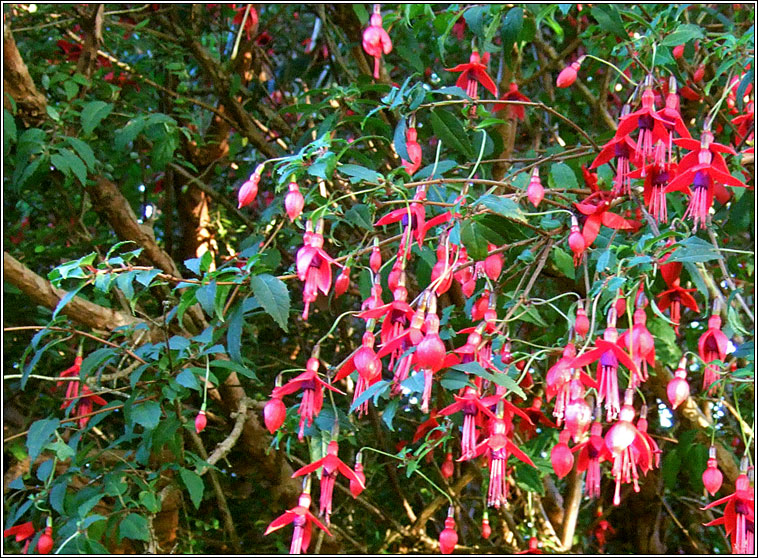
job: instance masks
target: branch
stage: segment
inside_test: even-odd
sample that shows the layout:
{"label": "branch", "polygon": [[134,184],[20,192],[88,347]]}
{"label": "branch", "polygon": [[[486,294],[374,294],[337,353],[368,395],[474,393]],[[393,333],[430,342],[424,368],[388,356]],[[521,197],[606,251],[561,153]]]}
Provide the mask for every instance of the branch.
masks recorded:
{"label": "branch", "polygon": [[39,123],[46,118],[46,97],[38,91],[18,50],[10,26],[10,17],[7,13],[4,21],[3,54],[3,87],[4,91],[3,106],[9,110],[13,107],[8,97],[12,98],[16,105],[19,118],[27,125]]}
{"label": "branch", "polygon": [[[18,288],[36,303],[53,310],[57,307],[61,299],[67,295],[66,291],[55,287],[48,281],[32,271],[8,253],[4,251],[4,279]],[[129,315],[101,306],[75,295],[61,311],[76,322],[97,330],[110,332],[120,327],[127,326],[134,326],[146,323],[141,320]]]}
{"label": "branch", "polygon": [[[237,442],[242,432],[243,426],[247,417],[247,410],[249,399],[245,397],[240,400],[239,409],[236,414],[236,420],[231,432],[226,439],[219,443],[213,452],[206,460],[210,465],[214,465],[228,454]],[[204,469],[197,473],[202,475],[207,471]],[[234,419],[235,414],[231,415]]]}

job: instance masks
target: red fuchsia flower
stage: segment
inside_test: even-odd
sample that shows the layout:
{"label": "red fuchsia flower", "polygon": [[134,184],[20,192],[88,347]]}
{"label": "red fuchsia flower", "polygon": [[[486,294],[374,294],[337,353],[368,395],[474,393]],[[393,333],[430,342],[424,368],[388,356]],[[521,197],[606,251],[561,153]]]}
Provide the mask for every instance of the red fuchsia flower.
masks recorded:
{"label": "red fuchsia flower", "polygon": [[614,535],[616,531],[607,520],[603,519],[598,521],[593,533],[598,542],[598,547],[602,550],[606,543],[606,533]]}
{"label": "red fuchsia flower", "polygon": [[576,355],[575,347],[573,343],[568,343],[564,349],[562,357],[548,370],[546,377],[546,386],[545,391],[548,403],[554,397],[556,397],[556,401],[553,414],[559,427],[565,419],[565,411],[567,406],[571,401],[571,383],[575,375],[578,375],[579,382],[588,387],[597,388],[596,382],[584,372],[580,370],[574,370],[571,365]]}
{"label": "red fuchsia flower", "polygon": [[690,388],[687,379],[686,365],[687,361],[686,356],[683,356],[680,361],[674,376],[669,382],[667,386],[667,395],[668,399],[671,404],[673,409],[675,409],[690,397]]}
{"label": "red fuchsia flower", "polygon": [[496,417],[490,421],[490,436],[476,446],[474,457],[478,457],[486,452],[488,457],[490,473],[490,477],[488,497],[488,506],[500,507],[507,499],[506,463],[510,453],[523,462],[536,467],[528,456],[515,445],[507,436],[508,426],[505,417],[505,402],[501,399],[498,403]]}
{"label": "red fuchsia flower", "polygon": [[457,72],[461,72],[455,85],[465,90],[468,96],[472,99],[477,99],[478,85],[479,83],[494,96],[497,97],[497,86],[487,72],[486,66],[483,64],[478,51],[475,50],[471,53],[469,62],[460,64],[452,68],[445,69],[446,71]]}
{"label": "red fuchsia flower", "polygon": [[646,417],[647,413],[647,406],[643,404],[636,426],[638,431],[645,440],[652,453],[652,460],[647,459],[639,453],[635,447],[633,447],[633,455],[636,461],[640,466],[644,474],[645,474],[654,467],[659,469],[660,465],[660,456],[662,452],[652,436],[647,432],[648,428],[648,422]]}
{"label": "red fuchsia flower", "polygon": [[461,41],[463,40],[464,34],[466,27],[466,23],[464,18],[460,17],[453,26],[452,30],[452,34],[455,35],[458,40]]}
{"label": "red fuchsia flower", "polygon": [[[504,264],[504,257],[501,251],[490,255],[484,261],[483,269],[485,273],[490,280],[495,281],[499,278],[501,272]],[[488,250],[490,253],[494,250],[498,248],[495,244],[488,243]]]}
{"label": "red fuchsia flower", "polygon": [[541,183],[538,169],[534,168],[527,190],[527,197],[536,209],[543,199],[545,192],[544,188]]}
{"label": "red fuchsia flower", "polygon": [[48,524],[39,539],[37,543],[37,552],[40,554],[48,554],[53,550],[54,543],[52,535],[52,531],[53,531],[50,518],[48,518]]}
{"label": "red fuchsia flower", "polygon": [[610,207],[610,199],[614,194],[602,191],[592,194],[581,203],[577,202],[573,204],[586,218],[582,231],[585,247],[591,246],[596,238],[599,232],[601,224],[609,228],[617,230],[630,230],[634,229],[634,224],[620,216],[609,211]]}
{"label": "red fuchsia flower", "polygon": [[26,555],[31,540],[35,533],[35,529],[33,524],[31,521],[16,525],[4,530],[4,538],[11,536],[15,536],[16,543],[20,543],[26,541],[22,552]]}
{"label": "red fuchsia flower", "polygon": [[[616,175],[614,179],[613,192],[629,194],[631,187],[631,163],[638,167],[640,159],[636,151],[636,145],[629,136],[624,136],[620,137],[614,137],[605,144],[601,151],[590,166],[590,170],[598,167],[616,157]],[[622,111],[622,119],[624,112],[630,111],[629,105],[625,105]],[[597,180],[595,176],[595,185]]]}
{"label": "red fuchsia flower", "polygon": [[565,409],[565,427],[570,433],[575,444],[586,434],[592,420],[592,409],[585,399],[585,391],[584,386],[575,371],[575,376],[569,383],[569,399]]}
{"label": "red fuchsia flower", "polygon": [[[668,150],[668,162],[673,163],[673,133],[676,132],[681,138],[692,138],[681,116],[679,96],[677,95],[676,80],[674,76],[670,76],[668,87],[668,92],[665,99],[665,106],[657,113],[664,119],[673,124],[663,123],[667,133],[666,149]],[[655,154],[654,159],[659,160],[660,154]]]}
{"label": "red fuchsia flower", "polygon": [[619,392],[617,374],[619,363],[627,367],[632,375],[636,375],[641,379],[639,370],[627,353],[617,344],[618,338],[618,333],[615,327],[616,321],[616,309],[610,308],[608,316],[608,326],[604,332],[602,339],[598,338],[595,344],[596,348],[576,357],[572,363],[572,367],[579,368],[596,361],[598,362],[597,372],[598,394],[598,405],[605,400],[606,417],[608,422],[615,420],[619,410]]}
{"label": "red fuchsia flower", "polygon": [[436,313],[436,297],[432,296],[432,301],[429,305],[429,311],[425,319],[426,331],[426,335],[417,346],[415,357],[416,366],[424,374],[424,385],[421,408],[424,413],[428,412],[431,393],[433,374],[444,367],[446,352],[445,346],[439,335],[439,318]]}
{"label": "red fuchsia flower", "polygon": [[530,537],[528,544],[528,548],[522,551],[518,551],[514,554],[543,554],[543,551],[539,547],[539,539],[536,537]]}
{"label": "red fuchsia flower", "polygon": [[378,245],[378,239],[375,239],[374,248],[373,246],[369,261],[369,267],[375,274],[379,272],[382,264],[382,258],[380,249]]}
{"label": "red fuchsia flower", "polygon": [[572,85],[576,81],[577,77],[578,71],[586,56],[581,56],[581,57],[562,70],[558,76],[556,83],[557,87],[562,88],[566,88]]}
{"label": "red fuchsia flower", "polygon": [[437,428],[440,426],[438,418],[438,413],[436,409],[432,409],[429,414],[429,418],[418,426],[410,443],[415,443],[422,439],[430,432],[428,439],[430,441],[439,439],[444,434]]}
{"label": "red fuchsia flower", "polygon": [[570,472],[573,467],[574,461],[574,457],[568,445],[571,434],[567,429],[560,432],[559,441],[552,449],[550,458],[553,469],[557,476],[562,479]]}
{"label": "red fuchsia flower", "polygon": [[[369,320],[366,331],[363,337],[362,345],[337,373],[334,378],[335,383],[346,377],[356,369],[358,373],[358,379],[354,391],[353,404],[357,401],[366,389],[381,380],[382,364],[373,348],[375,340],[373,333],[369,330],[373,329],[373,321]],[[358,412],[359,416],[368,412],[369,401],[367,400],[358,407]]]}
{"label": "red fuchsia flower", "polygon": [[373,75],[374,79],[379,79],[380,75],[380,66],[382,53],[386,55],[392,51],[392,42],[388,33],[383,29],[379,3],[375,4],[373,12],[370,19],[370,25],[363,31],[362,43],[364,51],[370,56],[374,57],[374,70]]}
{"label": "red fuchsia flower", "polygon": [[259,164],[249,178],[242,185],[238,193],[238,210],[248,205],[254,201],[258,193],[258,186],[260,181],[264,166],[263,164]]}
{"label": "red fuchsia flower", "polygon": [[354,471],[338,458],[338,454],[339,446],[337,441],[333,439],[329,442],[326,456],[311,463],[299,469],[292,474],[293,478],[303,475],[309,474],[323,467],[320,484],[320,514],[324,516],[327,526],[330,522],[330,516],[332,512],[332,504],[333,490],[338,472],[352,482],[354,482],[365,488],[363,481],[358,477]]}
{"label": "red fuchsia flower", "polygon": [[197,434],[201,433],[205,428],[207,424],[207,419],[205,410],[201,409],[196,416],[195,421],[195,429]]}
{"label": "red fuchsia flower", "polygon": [[634,391],[628,388],[625,395],[625,402],[619,414],[619,420],[610,428],[605,437],[606,446],[611,451],[613,458],[612,474],[616,483],[613,502],[615,506],[620,504],[620,484],[633,482],[634,492],[639,492],[640,488],[638,483],[639,477],[637,470],[638,465],[644,470],[648,470],[651,466],[653,454],[646,439],[632,423],[635,413],[632,403]]}
{"label": "red fuchsia flower", "polygon": [[490,525],[488,516],[488,512],[485,510],[483,514],[481,529],[481,535],[485,540],[489,538],[492,532],[491,526]]}
{"label": "red fuchsia flower", "polygon": [[454,395],[456,402],[439,411],[439,416],[447,416],[462,411],[464,416],[461,442],[462,454],[461,459],[465,460],[473,458],[476,448],[476,420],[480,412],[492,418],[496,418],[490,407],[496,404],[499,398],[495,395],[482,397],[477,388],[470,386],[466,386],[463,391],[463,396]]}
{"label": "red fuchsia flower", "polygon": [[456,528],[454,516],[454,509],[451,505],[448,512],[448,516],[445,521],[445,527],[440,534],[439,538],[440,552],[443,554],[451,554],[455,548],[458,540],[458,536],[455,529]]}
{"label": "red fuchsia flower", "polygon": [[408,174],[412,176],[417,172],[421,165],[422,161],[422,150],[417,140],[417,131],[415,127],[409,127],[406,131],[406,149],[410,159],[410,161],[402,160],[403,165]]}
{"label": "red fuchsia flower", "polygon": [[452,452],[447,452],[446,455],[445,460],[440,468],[443,478],[448,479],[452,477],[454,473],[454,465],[453,456]]}
{"label": "red fuchsia flower", "polygon": [[[76,402],[76,407],[73,414],[75,417],[79,417],[78,422],[80,428],[85,428],[91,417],[87,416],[93,412],[93,406],[95,403],[102,406],[107,404],[107,401],[92,392],[88,385],[82,385],[79,394],[72,399]],[[66,408],[72,402],[66,398],[61,408]]]}
{"label": "red fuchsia flower", "polygon": [[427,222],[425,218],[425,207],[423,202],[426,198],[426,186],[419,186],[409,207],[404,207],[392,211],[377,221],[374,225],[376,227],[385,225],[396,222],[400,222],[405,226],[409,226],[414,237],[417,241],[420,248],[422,245],[427,231],[431,228],[449,220],[453,216],[448,211],[431,219]]}
{"label": "red fuchsia flower", "polygon": [[[541,409],[543,401],[541,397],[535,396],[530,407],[523,409],[524,414],[528,416],[530,420],[529,422],[522,420],[519,422],[518,429],[523,435],[526,440],[531,439],[537,435],[537,428],[538,423],[548,428],[558,428],[558,426],[547,418]],[[529,376],[528,372],[525,378]]]}
{"label": "red fuchsia flower", "polygon": [[[264,416],[264,422],[267,428],[272,435],[281,427],[285,420],[286,416],[286,408],[280,397],[276,397],[272,395],[268,402],[265,404],[263,412]],[[281,386],[281,375],[276,377],[275,390]]]}
{"label": "red fuchsia flower", "polygon": [[323,220],[319,220],[316,231],[309,234],[308,225],[303,237],[304,245],[296,254],[296,268],[299,279],[304,282],[303,300],[304,304],[303,319],[307,321],[310,303],[316,300],[319,289],[324,295],[328,295],[332,280],[331,264],[340,265],[323,250]]}
{"label": "red fuchsia flower", "polygon": [[723,476],[718,467],[718,462],[716,457],[717,451],[715,446],[711,445],[709,449],[709,458],[707,462],[707,466],[702,476],[702,481],[704,486],[709,493],[714,496],[722,486]]}
{"label": "red fuchsia flower", "polygon": [[716,360],[724,361],[726,354],[728,343],[728,338],[721,331],[721,319],[719,315],[714,313],[709,319],[708,328],[701,336],[698,341],[698,351],[701,358],[706,364],[703,380],[703,391],[708,390],[708,395],[712,395],[715,391],[715,386],[711,387],[719,378],[718,369],[716,365],[709,364]]}
{"label": "red fuchsia flower", "polygon": [[590,322],[585,310],[580,302],[577,308],[575,321],[574,326],[574,330],[578,336],[584,338],[589,331],[590,326]]}
{"label": "red fuchsia flower", "polygon": [[631,374],[629,387],[635,388],[648,379],[647,367],[655,367],[655,347],[653,338],[646,326],[646,315],[644,307],[638,307],[635,311],[633,317],[633,327],[622,335],[619,340],[618,344],[628,349],[632,360],[640,374]]}
{"label": "red fuchsia flower", "polygon": [[295,525],[290,550],[290,554],[300,554],[307,551],[311,536],[312,524],[314,524],[324,531],[331,537],[332,535],[324,524],[314,515],[310,511],[311,500],[310,489],[310,476],[307,476],[304,482],[304,488],[299,498],[297,506],[286,511],[269,525],[264,534],[265,536],[291,523]]}
{"label": "red fuchsia flower", "polygon": [[292,222],[300,216],[303,210],[305,202],[304,198],[296,182],[292,181],[288,186],[289,190],[285,197],[284,203],[286,212],[291,221]]}
{"label": "red fuchsia flower", "polygon": [[750,101],[746,105],[744,114],[737,116],[732,119],[732,124],[736,127],[735,138],[735,144],[740,144],[746,141],[750,141],[754,136],[754,102]]}
{"label": "red fuchsia flower", "polygon": [[[513,120],[519,120],[523,121],[525,118],[525,112],[526,106],[521,104],[501,103],[495,103],[493,107],[493,111],[500,111],[505,109],[506,114],[506,118]],[[518,86],[515,82],[511,82],[509,86],[509,90],[503,94],[500,100],[504,101],[531,102],[529,98],[519,92]]]}
{"label": "red fuchsia flower", "polygon": [[365,489],[366,481],[365,475],[363,471],[362,458],[362,454],[360,451],[356,457],[355,472],[355,479],[350,478],[349,488],[354,499],[357,498],[363,491]]}
{"label": "red fuchsia flower", "polygon": [[236,14],[232,22],[233,25],[238,25],[242,24],[244,18],[244,29],[249,42],[251,39],[251,34],[253,30],[257,30],[258,24],[258,14],[254,7],[250,5],[250,10],[245,19],[245,14],[247,9],[247,5],[243,5],[236,9]]}
{"label": "red fuchsia flower", "polygon": [[573,253],[573,259],[575,267],[582,261],[586,247],[586,243],[582,234],[580,231],[576,217],[572,215],[570,233],[568,237],[568,243],[570,248]]}
{"label": "red fuchsia flower", "polygon": [[751,486],[746,472],[747,466],[746,460],[743,460],[742,472],[738,477],[735,483],[735,493],[710,503],[701,509],[705,510],[726,503],[723,516],[704,525],[707,526],[724,525],[726,533],[730,538],[733,553],[751,555],[755,554],[754,541],[754,491]]}
{"label": "red fuchsia flower", "polygon": [[[642,105],[640,109],[631,113],[627,117],[622,117],[615,135],[617,137],[629,136],[635,129],[639,130],[635,151],[641,157],[643,166],[654,155],[653,148],[658,139],[665,141],[669,138],[665,126],[675,126],[673,122],[659,115],[655,108],[655,95],[652,88],[652,76],[647,76],[645,86],[641,99]],[[655,161],[661,165],[665,161]]]}
{"label": "red fuchsia flower", "polygon": [[334,294],[335,292],[335,298],[338,298],[344,294],[347,290],[349,286],[350,282],[350,275],[349,277],[350,268],[346,266],[342,268],[342,270],[340,274],[335,281]]}
{"label": "red fuchsia flower", "polygon": [[[80,385],[80,381],[58,381],[56,386],[60,387],[65,384],[66,386],[66,393],[65,400],[61,407],[62,410],[69,405],[70,401],[78,397]],[[83,354],[77,354],[73,365],[60,373],[59,377],[65,377],[78,378],[80,375],[81,366],[83,359]]]}
{"label": "red fuchsia flower", "polygon": [[[695,226],[706,227],[706,221],[713,202],[714,194],[722,204],[729,198],[729,194],[721,184],[747,188],[747,185],[731,175],[723,162],[723,157],[720,161],[714,156],[714,152],[728,152],[732,154],[736,154],[732,148],[711,142],[714,136],[709,130],[704,130],[700,141],[696,165],[692,156],[695,152],[689,154],[682,158],[677,170],[677,175],[666,188],[664,192],[681,191],[690,196],[690,201],[683,218],[693,217]],[[674,141],[679,146],[690,148],[695,140],[679,139]]]}
{"label": "red fuchsia flower", "polygon": [[588,440],[579,444],[572,449],[572,452],[578,452],[577,463],[577,471],[582,472],[587,471],[585,483],[585,493],[588,497],[593,498],[599,497],[602,476],[599,462],[612,460],[612,454],[605,445],[605,441],[602,435],[602,424],[599,422],[593,422],[590,431],[590,436]]}
{"label": "red fuchsia flower", "polygon": [[378,307],[384,304],[381,296],[382,292],[382,288],[380,282],[380,277],[376,275],[375,280],[371,290],[371,295],[363,302],[361,307],[362,311],[370,310]]}
{"label": "red fuchsia flower", "polygon": [[272,397],[281,399],[285,395],[290,394],[302,389],[303,393],[299,409],[300,417],[298,439],[302,441],[305,426],[311,426],[314,418],[319,414],[323,405],[323,387],[344,395],[343,392],[320,379],[318,375],[319,362],[318,357],[320,349],[316,345],[306,365],[306,371],[292,379],[286,384],[273,390]]}
{"label": "red fuchsia flower", "polygon": [[[651,163],[650,165],[641,168],[630,173],[630,178],[639,178],[644,177],[644,185],[643,196],[644,202],[651,216],[658,222],[667,223],[666,189],[675,172],[675,166],[667,163],[661,164]],[[658,141],[655,148],[657,154],[666,150],[662,141]]]}
{"label": "red fuchsia flower", "polygon": [[453,267],[452,263],[454,260],[451,253],[450,247],[447,241],[447,234],[442,234],[436,251],[437,261],[433,267],[431,272],[430,285],[438,296],[448,291],[452,285],[453,277],[452,271]]}

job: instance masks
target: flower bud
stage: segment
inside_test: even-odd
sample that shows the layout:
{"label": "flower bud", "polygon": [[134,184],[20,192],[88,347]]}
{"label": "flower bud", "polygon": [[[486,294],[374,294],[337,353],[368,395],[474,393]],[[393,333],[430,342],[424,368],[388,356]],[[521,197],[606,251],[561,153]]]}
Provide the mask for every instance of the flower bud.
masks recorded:
{"label": "flower bud", "polygon": [[527,196],[529,200],[534,206],[536,209],[544,197],[545,191],[541,183],[537,167],[533,171],[527,190]]}
{"label": "flower bud", "polygon": [[48,525],[45,529],[43,533],[40,537],[37,544],[37,552],[40,554],[48,554],[53,550],[52,526]]}
{"label": "flower bud", "polygon": [[685,46],[686,45],[682,44],[674,47],[672,51],[673,57],[676,59],[681,59],[684,53]]}
{"label": "flower bud", "polygon": [[568,441],[571,434],[567,429],[560,432],[559,442],[551,449],[551,463],[557,476],[562,479],[572,470],[574,462],[574,456],[568,446]]}
{"label": "flower bud", "polygon": [[284,203],[286,212],[292,222],[300,216],[304,207],[304,198],[297,185],[294,181],[289,183],[289,191],[285,197]]}
{"label": "flower bud", "polygon": [[346,291],[349,286],[350,280],[349,274],[350,268],[348,267],[344,267],[335,282],[334,293],[335,291],[335,298],[342,296]]}
{"label": "flower bud", "polygon": [[441,471],[442,475],[445,479],[449,479],[454,473],[454,467],[453,456],[451,452],[447,452],[445,461],[441,467]]}
{"label": "flower bud", "polygon": [[584,308],[580,305],[576,311],[575,326],[575,331],[579,337],[585,337],[589,331],[590,323],[588,317]]}
{"label": "flower bud", "polygon": [[264,407],[264,421],[267,428],[271,434],[274,434],[282,425],[286,417],[286,408],[281,399],[276,397],[269,400]]}
{"label": "flower bud", "polygon": [[440,552],[443,554],[451,554],[453,551],[458,540],[458,536],[455,530],[455,520],[453,516],[453,510],[452,506],[449,510],[447,519],[445,521],[445,527],[439,536]]}
{"label": "flower bud", "polygon": [[374,273],[378,273],[378,272],[381,267],[382,263],[382,259],[380,250],[378,244],[375,242],[369,261],[369,265],[371,269]]}
{"label": "flower bud", "polygon": [[206,414],[204,410],[200,410],[197,415],[195,419],[195,429],[198,434],[202,432],[205,428],[207,424],[207,419]]}
{"label": "flower bud", "polygon": [[566,88],[572,85],[576,80],[578,71],[585,57],[583,56],[562,70],[559,75],[556,82],[557,87],[562,88]]}
{"label": "flower bud", "polygon": [[490,537],[492,530],[490,524],[489,525],[488,513],[485,511],[483,516],[481,530],[482,538],[487,539]]}

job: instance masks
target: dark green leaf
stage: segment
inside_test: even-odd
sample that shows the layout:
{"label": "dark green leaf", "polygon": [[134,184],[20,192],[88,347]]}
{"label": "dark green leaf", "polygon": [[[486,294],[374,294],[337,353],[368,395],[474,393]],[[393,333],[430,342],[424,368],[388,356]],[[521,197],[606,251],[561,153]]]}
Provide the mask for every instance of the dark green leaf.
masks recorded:
{"label": "dark green leaf", "polygon": [[162,413],[159,403],[152,401],[146,401],[134,406],[131,414],[133,421],[143,426],[147,430],[153,430],[158,424]]}
{"label": "dark green leaf", "polygon": [[96,160],[93,152],[89,145],[78,138],[66,137],[65,140],[75,150],[77,154],[85,163],[90,170],[94,170],[96,164]]}
{"label": "dark green leaf", "polygon": [[130,513],[122,520],[119,526],[119,542],[125,538],[144,541],[149,541],[149,527],[146,518],[135,513]]}
{"label": "dark green leaf", "polygon": [[407,126],[405,116],[399,120],[394,133],[393,143],[398,156],[407,161],[411,159],[408,154],[406,144],[406,130]]}
{"label": "dark green leaf", "polygon": [[200,286],[195,293],[196,298],[205,312],[211,317],[213,317],[215,313],[215,305],[216,289],[217,285],[215,280],[211,280],[209,283]]}
{"label": "dark green leaf", "polygon": [[203,497],[204,489],[204,484],[202,478],[194,472],[184,468],[180,468],[180,475],[183,482],[189,491],[190,497],[196,509],[198,509]]}
{"label": "dark green leaf", "polygon": [[276,322],[283,330],[287,331],[287,324],[289,315],[290,303],[289,294],[286,285],[276,277],[266,274],[251,277],[250,282],[254,296],[261,306]]}
{"label": "dark green leaf", "polygon": [[677,262],[703,262],[722,258],[721,254],[712,244],[694,236],[693,236],[677,243],[677,248],[667,260],[668,263]]}
{"label": "dark green leaf", "polygon": [[523,9],[519,7],[512,7],[505,16],[501,32],[502,42],[507,51],[509,50],[518,38],[523,26]]}
{"label": "dark green leaf", "polygon": [[363,204],[356,204],[345,212],[345,219],[354,226],[367,230],[372,231],[374,227],[372,222],[369,207]]}
{"label": "dark green leaf", "polygon": [[626,32],[624,26],[617,9],[615,5],[600,5],[602,6],[593,7],[590,12],[593,17],[597,20],[600,26],[604,31],[612,33],[624,41],[628,41],[629,37]]}
{"label": "dark green leaf", "polygon": [[694,39],[698,39],[703,37],[703,31],[698,25],[690,24],[677,25],[676,30],[664,38],[660,44],[663,46],[671,46],[671,47],[684,44]]}
{"label": "dark green leaf", "polygon": [[50,157],[51,164],[58,170],[68,176],[72,173],[80,181],[82,185],[86,185],[87,168],[80,158],[70,150],[63,148],[58,151],[58,153],[54,154]]}
{"label": "dark green leaf", "polygon": [[382,419],[386,426],[392,431],[394,431],[393,422],[394,417],[396,413],[399,403],[399,399],[392,399],[387,405],[381,413]]}
{"label": "dark green leaf", "polygon": [[366,181],[376,183],[379,181],[382,176],[380,173],[362,166],[351,164],[346,164],[338,167],[340,172],[351,177],[351,183],[356,183],[362,181]]}
{"label": "dark green leaf", "polygon": [[527,222],[520,208],[513,200],[492,194],[487,194],[476,201],[473,205],[481,204],[494,212],[507,218],[522,222]]}
{"label": "dark green leaf", "polygon": [[85,135],[89,135],[98,125],[101,121],[109,115],[113,108],[113,105],[102,101],[91,101],[85,105],[81,113],[81,117],[82,129]]}
{"label": "dark green leaf", "polygon": [[430,119],[434,132],[437,136],[444,146],[449,146],[470,159],[474,159],[476,155],[473,150],[473,148],[467,137],[459,119],[451,113],[441,109],[431,110]]}
{"label": "dark green leaf", "polygon": [[380,395],[383,391],[387,389],[391,382],[385,380],[381,380],[370,386],[358,397],[354,400],[350,407],[349,413],[353,412],[365,402],[371,398]]}
{"label": "dark green leaf", "polygon": [[465,222],[461,228],[461,240],[466,248],[469,256],[476,261],[482,261],[488,256],[488,242],[482,233],[482,229],[476,221],[470,220]]}
{"label": "dark green leaf", "polygon": [[33,464],[41,451],[48,443],[60,425],[59,419],[42,419],[34,422],[30,427],[27,434],[27,440],[26,445],[29,457]]}

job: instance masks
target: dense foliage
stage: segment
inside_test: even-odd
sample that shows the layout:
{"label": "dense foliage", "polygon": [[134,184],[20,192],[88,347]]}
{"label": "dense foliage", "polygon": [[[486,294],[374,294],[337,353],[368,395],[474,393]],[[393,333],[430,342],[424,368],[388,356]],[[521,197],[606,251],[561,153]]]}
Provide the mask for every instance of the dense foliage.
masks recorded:
{"label": "dense foliage", "polygon": [[4,520],[6,552],[106,553],[420,552],[753,553],[754,355],[754,12],[742,5],[333,5],[5,4],[4,10]]}

